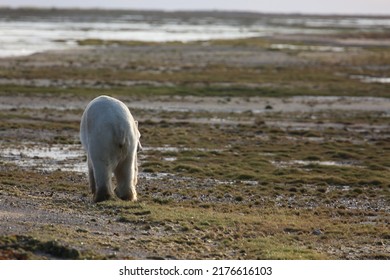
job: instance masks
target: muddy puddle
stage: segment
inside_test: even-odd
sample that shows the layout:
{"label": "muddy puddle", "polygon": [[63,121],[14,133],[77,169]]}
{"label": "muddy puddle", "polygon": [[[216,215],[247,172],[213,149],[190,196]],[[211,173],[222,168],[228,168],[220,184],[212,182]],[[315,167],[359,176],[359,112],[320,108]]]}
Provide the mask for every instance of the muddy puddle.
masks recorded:
{"label": "muddy puddle", "polygon": [[390,84],[390,77],[378,77],[370,76],[356,75],[352,75],[351,78],[353,79],[357,79],[361,81],[361,82],[368,83],[375,83]]}
{"label": "muddy puddle", "polygon": [[163,146],[159,147],[144,147],[143,146],[142,151],[151,151],[170,152],[175,152],[190,151],[209,152],[220,152],[224,150],[222,149],[216,149],[198,148],[179,147],[167,146]]}
{"label": "muddy puddle", "polygon": [[[12,164],[24,169],[46,172],[60,171],[65,172],[73,172],[87,175],[88,171],[86,160],[86,154],[80,145],[74,144],[62,145],[58,144],[50,145],[43,145],[35,143],[26,143],[20,146],[10,146],[3,148],[0,152],[0,162],[3,164]],[[183,147],[164,146],[160,147],[144,147],[139,156],[138,166],[150,156],[146,153],[155,151],[166,152],[199,151],[204,152],[223,151],[220,149],[210,149],[202,148],[194,149]],[[139,172],[139,178],[149,180],[158,180],[162,179],[188,181],[192,181],[193,178],[181,176],[175,174],[164,172]],[[208,179],[215,184],[233,184],[232,180],[226,180]],[[172,162],[177,160],[178,158],[174,156],[161,157],[162,161]],[[242,180],[241,183],[254,186],[258,185],[258,181]]]}
{"label": "muddy puddle", "polygon": [[344,47],[329,46],[311,45],[303,45],[283,44],[273,44],[269,47],[272,49],[281,50],[285,50],[304,51],[310,51],[329,52],[345,52],[347,49]]}
{"label": "muddy puddle", "polygon": [[85,162],[85,157],[81,150],[79,145],[39,145],[30,143],[20,146],[11,146],[3,148],[0,153],[0,159],[5,163],[11,163],[21,167],[30,168],[43,171],[55,171],[57,170],[75,172],[86,172],[87,170]]}
{"label": "muddy puddle", "polygon": [[[86,154],[80,145],[75,144],[59,145],[61,144],[48,145],[44,145],[33,143],[26,143],[19,146],[12,146],[4,147],[0,152],[0,162],[3,164],[13,164],[19,167],[29,169],[48,172],[59,171],[67,172],[86,173],[88,172],[86,160]],[[153,151],[172,152],[189,151],[194,149],[179,147],[164,146],[162,147],[143,147],[143,151]],[[150,173],[146,172],[140,172],[138,177],[148,179],[154,179],[171,178],[176,177],[174,174],[157,172]],[[178,159],[175,157],[163,157],[162,160],[167,161],[174,161]],[[148,155],[145,153],[141,153],[140,158],[143,159],[147,159]],[[198,151],[212,151],[207,149],[195,149]]]}
{"label": "muddy puddle", "polygon": [[290,161],[271,161],[271,163],[277,167],[281,167],[282,168],[295,166],[308,167],[315,165],[325,166],[346,167],[360,167],[357,162],[352,162],[348,161],[344,162],[330,161],[322,161],[302,160],[292,160]]}

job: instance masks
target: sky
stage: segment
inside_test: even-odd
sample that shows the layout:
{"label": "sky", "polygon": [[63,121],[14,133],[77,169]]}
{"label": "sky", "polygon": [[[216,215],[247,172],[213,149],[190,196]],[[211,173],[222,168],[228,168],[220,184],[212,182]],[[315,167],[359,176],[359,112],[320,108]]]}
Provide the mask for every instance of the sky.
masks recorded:
{"label": "sky", "polygon": [[367,14],[390,15],[390,0],[191,0],[94,0],[0,0],[0,6],[17,7],[21,7],[25,6],[32,7],[45,7],[49,8],[53,7],[82,8],[110,8],[133,9],[152,9],[172,11],[173,10],[232,10],[258,12],[289,13],[332,14]]}

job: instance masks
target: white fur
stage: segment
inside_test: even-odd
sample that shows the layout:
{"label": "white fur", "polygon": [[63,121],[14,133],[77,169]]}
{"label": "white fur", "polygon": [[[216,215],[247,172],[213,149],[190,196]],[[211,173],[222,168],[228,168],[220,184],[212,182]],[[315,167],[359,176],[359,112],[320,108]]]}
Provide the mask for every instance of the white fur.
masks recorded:
{"label": "white fur", "polygon": [[80,138],[82,145],[87,153],[88,170],[90,187],[94,196],[94,201],[97,202],[109,199],[113,194],[111,183],[112,172],[114,174],[118,183],[115,193],[120,199],[127,200],[136,201],[137,197],[136,188],[138,171],[137,162],[137,148],[141,147],[139,142],[140,134],[138,130],[138,124],[134,119],[126,105],[117,99],[106,96],[100,96],[91,101],[87,106],[82,117],[80,127]]}

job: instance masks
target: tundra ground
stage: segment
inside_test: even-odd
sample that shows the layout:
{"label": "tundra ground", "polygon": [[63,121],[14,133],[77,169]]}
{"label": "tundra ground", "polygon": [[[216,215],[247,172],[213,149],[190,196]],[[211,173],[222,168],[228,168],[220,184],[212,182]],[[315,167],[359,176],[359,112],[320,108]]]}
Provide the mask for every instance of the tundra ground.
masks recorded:
{"label": "tundra ground", "polygon": [[[364,36],[346,44],[346,38],[328,37],[325,45],[342,47],[341,53],[332,49],[304,48],[287,48],[291,45],[324,45],[324,39],[313,36],[309,40],[305,37],[248,39],[206,42],[157,44],[90,40],[81,42],[82,48],[70,51],[41,53],[26,57],[0,59],[0,163],[0,259],[70,258],[75,259],[390,259],[390,208],[390,99],[389,86],[374,77],[390,77],[390,45],[366,43]],[[102,94],[111,95],[125,102],[138,122],[143,149],[139,155],[139,202],[133,203],[116,200],[95,204],[88,188],[85,157],[78,138],[79,122],[84,108],[91,99]]]}

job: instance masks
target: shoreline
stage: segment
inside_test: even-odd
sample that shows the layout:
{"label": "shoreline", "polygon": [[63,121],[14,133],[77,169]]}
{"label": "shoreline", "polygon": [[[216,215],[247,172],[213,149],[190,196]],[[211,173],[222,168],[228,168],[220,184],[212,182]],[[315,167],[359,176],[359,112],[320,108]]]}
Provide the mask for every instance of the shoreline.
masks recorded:
{"label": "shoreline", "polygon": [[[371,16],[330,16],[287,14],[269,14],[237,12],[226,12],[210,11],[198,12],[194,11],[182,12],[107,10],[37,9],[0,9],[0,36],[7,38],[0,50],[1,57],[36,53],[42,50],[65,49],[71,46],[75,47],[88,41],[99,40],[110,43],[143,42],[176,42],[189,43],[199,41],[258,38],[293,36],[298,40],[308,37],[318,44],[323,37],[330,38],[326,44],[336,44],[348,46],[363,46],[368,44],[375,45],[389,46],[390,42],[387,35],[390,23],[390,16],[379,17]],[[355,36],[354,41],[347,41],[342,38],[337,41],[331,37]],[[382,43],[372,39],[372,35],[376,39],[382,38]]]}

